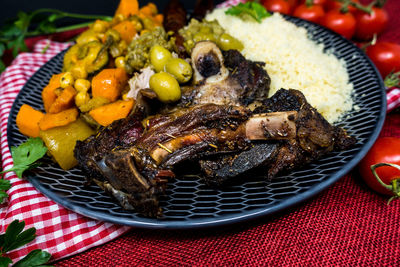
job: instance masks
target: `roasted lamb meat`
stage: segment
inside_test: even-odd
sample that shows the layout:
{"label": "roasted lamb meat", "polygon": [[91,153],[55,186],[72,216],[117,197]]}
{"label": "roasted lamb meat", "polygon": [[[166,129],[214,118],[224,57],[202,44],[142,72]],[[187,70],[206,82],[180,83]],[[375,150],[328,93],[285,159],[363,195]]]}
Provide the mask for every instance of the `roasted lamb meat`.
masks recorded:
{"label": "roasted lamb meat", "polygon": [[184,106],[208,103],[235,105],[247,105],[266,98],[268,95],[271,80],[264,68],[265,63],[261,62],[253,62],[245,59],[243,55],[237,50],[230,50],[223,52],[219,49],[215,43],[208,41],[202,41],[197,43],[192,50],[191,58],[194,71],[194,86],[189,86],[183,89],[183,94],[181,102],[177,106]]}
{"label": "roasted lamb meat", "polygon": [[206,184],[220,185],[251,171],[259,170],[270,178],[283,171],[303,165],[334,150],[346,149],[356,141],[342,129],[331,125],[313,108],[308,104],[301,91],[280,89],[272,98],[267,98],[270,81],[268,74],[262,67],[264,63],[247,61],[238,51],[221,52],[213,42],[199,42],[194,47],[191,57],[194,73],[193,84],[185,88],[180,102],[173,106],[145,105],[155,97],[151,90],[143,90],[139,92],[135,107],[131,115],[125,119],[115,122],[102,130],[98,134],[78,143],[75,148],[75,156],[89,181],[93,181],[116,198],[125,209],[134,209],[145,216],[158,217],[163,215],[158,200],[159,196],[165,193],[167,182],[175,177],[175,166],[189,162],[200,165]]}
{"label": "roasted lamb meat", "polygon": [[209,158],[200,160],[200,165],[205,174],[203,179],[209,184],[221,184],[233,178],[235,178],[249,171],[254,171],[261,168],[264,175],[271,178],[284,170],[288,170],[299,167],[316,159],[334,150],[343,150],[350,147],[356,142],[355,138],[348,135],[344,129],[329,124],[306,100],[303,94],[297,90],[287,90],[281,89],[270,98],[264,100],[261,106],[255,109],[252,113],[284,112],[293,111],[297,111],[297,116],[294,121],[296,130],[295,138],[283,139],[259,143],[254,143],[252,147],[248,150],[220,157]]}
{"label": "roasted lamb meat", "polygon": [[[294,123],[297,113],[293,111],[251,115],[251,111],[245,107],[210,104],[206,104],[178,110],[170,114],[152,116],[145,119],[145,130],[137,120],[138,115],[116,122],[96,135],[76,144],[75,153],[82,169],[90,180],[95,182],[107,191],[116,196],[125,208],[135,207],[135,209],[150,216],[160,216],[157,197],[164,192],[165,186],[168,180],[174,178],[173,168],[176,164],[186,161],[199,159],[206,156],[217,155],[246,150],[252,146],[251,140],[261,140],[290,139],[296,136],[296,128]],[[130,124],[130,129],[123,128],[124,124]],[[140,138],[136,135],[144,131]],[[128,138],[123,135],[126,131]]]}
{"label": "roasted lamb meat", "polygon": [[[161,216],[161,210],[158,204],[158,196],[163,194],[168,180],[174,178],[174,166],[185,161],[199,162],[204,172],[204,180],[209,184],[222,184],[249,171],[262,170],[270,179],[279,172],[303,165],[335,149],[345,149],[356,142],[343,129],[331,125],[313,108],[305,100],[304,96],[299,91],[282,89],[271,98],[265,101],[262,106],[253,111],[241,106],[234,106],[210,104],[198,105],[184,109],[180,109],[170,114],[152,116],[145,119],[146,128],[142,129],[134,122],[130,133],[136,133],[126,142],[121,142],[120,125],[135,120],[133,117],[113,124],[99,134],[77,144],[75,152],[82,168],[90,178],[117,198],[125,208],[134,208],[141,213],[154,217]],[[97,148],[110,147],[112,143],[121,145],[106,151]],[[143,130],[143,134],[138,138],[136,134]]]}

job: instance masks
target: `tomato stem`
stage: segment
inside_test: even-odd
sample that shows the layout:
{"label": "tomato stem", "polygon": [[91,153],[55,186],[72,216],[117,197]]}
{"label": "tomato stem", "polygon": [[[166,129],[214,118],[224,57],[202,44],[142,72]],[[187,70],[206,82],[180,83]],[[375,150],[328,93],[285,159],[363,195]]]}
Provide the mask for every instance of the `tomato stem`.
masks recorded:
{"label": "tomato stem", "polygon": [[357,9],[367,13],[370,14],[372,13],[372,5],[365,6],[357,2],[350,1],[349,4],[350,5],[356,8]]}
{"label": "tomato stem", "polygon": [[394,179],[391,181],[391,185],[389,185],[383,182],[380,178],[376,171],[377,168],[385,166],[393,167],[399,170],[400,170],[400,166],[395,164],[389,163],[380,163],[372,165],[370,167],[373,174],[379,183],[385,188],[391,191],[394,195],[389,199],[388,204],[395,198],[399,198],[400,196],[400,194],[399,179]]}
{"label": "tomato stem", "polygon": [[315,0],[306,0],[305,4],[306,4],[307,7],[309,7],[313,6],[314,3],[312,2]]}
{"label": "tomato stem", "polygon": [[400,77],[400,72],[391,72],[391,73],[387,75],[384,79],[384,83],[387,88],[398,87],[400,86],[400,80],[399,75]]}

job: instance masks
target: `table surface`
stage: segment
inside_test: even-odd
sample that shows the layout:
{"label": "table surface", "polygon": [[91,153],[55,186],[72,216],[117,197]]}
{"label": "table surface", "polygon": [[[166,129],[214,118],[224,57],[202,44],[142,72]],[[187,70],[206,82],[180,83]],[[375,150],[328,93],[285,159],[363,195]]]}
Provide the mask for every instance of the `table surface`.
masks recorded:
{"label": "table surface", "polygon": [[[388,206],[386,197],[375,194],[363,184],[355,169],[332,186],[313,199],[299,206],[278,214],[249,222],[227,227],[198,231],[160,231],[135,229],[111,242],[71,257],[57,261],[55,266],[108,266],[191,265],[269,265],[273,266],[302,265],[374,265],[392,265],[400,260],[400,231],[397,223],[400,219],[400,201],[394,201]],[[390,19],[389,27],[378,39],[400,43],[400,17],[396,14],[400,9],[400,0],[388,0],[386,6]],[[393,136],[400,137],[400,114],[395,111],[388,115],[381,136]]]}

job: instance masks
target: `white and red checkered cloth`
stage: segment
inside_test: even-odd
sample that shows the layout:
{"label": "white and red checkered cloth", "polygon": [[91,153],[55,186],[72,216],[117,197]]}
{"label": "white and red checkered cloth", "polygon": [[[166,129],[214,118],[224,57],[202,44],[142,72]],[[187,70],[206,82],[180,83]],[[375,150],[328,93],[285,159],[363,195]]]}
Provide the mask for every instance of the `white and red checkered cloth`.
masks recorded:
{"label": "white and red checkered cloth", "polygon": [[[7,226],[15,219],[24,220],[27,228],[34,227],[38,230],[36,239],[27,245],[8,254],[14,262],[35,248],[45,250],[52,254],[52,259],[57,259],[75,254],[97,245],[103,244],[115,238],[128,231],[131,227],[120,226],[90,219],[68,210],[50,200],[39,192],[28,181],[19,179],[14,173],[5,173],[5,179],[11,180],[12,188],[7,192],[9,196],[8,200],[0,206],[0,233],[4,232]],[[35,45],[33,53],[21,53],[0,77],[0,103],[1,147],[2,163],[4,170],[12,167],[13,163],[7,140],[7,121],[12,104],[18,93],[30,76],[55,55],[71,44],[65,43],[58,43],[47,40],[42,40]]]}
{"label": "white and red checkered cloth", "polygon": [[400,106],[400,89],[395,87],[394,87],[387,89],[386,98],[387,96],[387,113]]}
{"label": "white and red checkered cloth", "polygon": [[[30,251],[38,248],[47,251],[53,255],[53,259],[57,259],[75,254],[97,245],[103,244],[129,231],[130,227],[121,226],[89,219],[66,209],[50,200],[35,189],[29,182],[20,179],[11,171],[5,175],[5,179],[11,180],[12,187],[8,192],[9,196],[8,201],[0,205],[0,233],[4,232],[7,226],[15,219],[24,220],[26,224],[26,228],[33,227],[37,228],[37,238],[27,245],[8,254],[14,262],[25,255]],[[3,168],[8,169],[12,167],[13,163],[8,144],[6,132],[9,113],[14,100],[18,93],[30,76],[55,55],[70,45],[65,43],[58,43],[47,40],[41,40],[35,45],[33,53],[21,53],[0,77],[0,101],[1,151]],[[387,90],[388,112],[400,105],[400,88],[391,88]]]}

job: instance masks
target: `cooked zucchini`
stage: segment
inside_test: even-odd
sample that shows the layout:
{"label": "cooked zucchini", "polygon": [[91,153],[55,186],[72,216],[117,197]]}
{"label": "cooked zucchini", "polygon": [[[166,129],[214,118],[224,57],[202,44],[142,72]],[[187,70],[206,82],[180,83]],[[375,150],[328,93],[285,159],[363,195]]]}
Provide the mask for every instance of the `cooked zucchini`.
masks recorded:
{"label": "cooked zucchini", "polygon": [[[89,75],[94,73],[107,65],[109,58],[107,48],[106,46],[98,41],[92,41],[87,43],[83,44],[78,43],[72,46],[66,53],[64,57],[63,68],[63,72],[70,71],[76,66],[83,66],[86,71]],[[77,78],[82,78],[81,76]]]}

